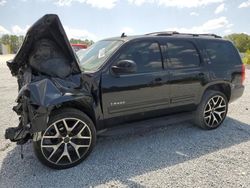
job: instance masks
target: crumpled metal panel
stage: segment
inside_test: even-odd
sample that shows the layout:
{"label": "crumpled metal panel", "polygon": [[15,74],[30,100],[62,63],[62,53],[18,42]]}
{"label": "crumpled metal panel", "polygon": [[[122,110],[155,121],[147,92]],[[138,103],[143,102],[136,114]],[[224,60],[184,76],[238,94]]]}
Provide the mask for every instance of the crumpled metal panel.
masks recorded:
{"label": "crumpled metal panel", "polygon": [[77,79],[70,80],[63,80],[55,78],[50,79],[46,78],[39,81],[30,83],[28,86],[28,88],[30,92],[30,101],[35,104],[41,106],[47,107],[50,106],[75,99],[78,97],[82,97],[86,95],[89,95],[89,93],[86,89],[80,88],[82,89],[75,89],[80,87],[80,78],[78,75],[78,80],[77,80],[78,84],[74,82]]}
{"label": "crumpled metal panel", "polygon": [[50,40],[46,39],[41,39],[35,43],[35,47],[34,49],[29,56],[29,64],[33,70],[34,74],[42,74],[50,76],[55,77],[65,78],[71,74],[71,70],[70,59],[65,55],[64,54],[56,43]]}
{"label": "crumpled metal panel", "polygon": [[[80,73],[79,65],[78,64],[78,60],[69,42],[65,32],[61,23],[58,16],[53,14],[47,14],[41,18],[30,27],[26,35],[23,43],[20,49],[13,60],[14,61],[7,62],[13,76],[17,76],[21,68],[25,68],[31,64],[36,64],[35,70],[39,72],[39,64],[34,63],[35,58],[31,56],[36,52],[32,52],[37,49],[38,43],[42,43],[42,41],[44,45],[44,40],[47,40],[47,44],[48,48],[52,48],[54,46],[56,52],[55,61],[50,61],[52,68],[58,67],[59,63],[60,64],[62,66],[66,64],[71,68],[69,73],[57,74],[52,75],[53,71],[48,73],[48,75],[62,78],[68,76],[71,72],[71,74]],[[60,63],[60,61],[57,61],[56,58],[62,59],[63,63]],[[41,72],[44,73],[44,67]],[[47,69],[49,65],[47,61]],[[45,50],[47,49],[42,49]]]}

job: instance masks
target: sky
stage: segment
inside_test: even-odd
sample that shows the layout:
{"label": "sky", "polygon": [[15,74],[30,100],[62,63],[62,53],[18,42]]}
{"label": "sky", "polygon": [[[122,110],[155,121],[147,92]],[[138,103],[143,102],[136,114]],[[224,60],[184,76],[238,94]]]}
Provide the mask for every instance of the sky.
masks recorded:
{"label": "sky", "polygon": [[25,35],[26,31],[34,22],[45,14],[51,13],[58,14],[69,38],[90,39],[96,41],[105,38],[115,36],[120,36],[123,31],[128,35],[133,35],[142,34],[159,31],[173,31],[195,33],[213,33],[224,36],[233,33],[245,33],[250,34],[250,0],[0,0],[0,35],[7,34]]}

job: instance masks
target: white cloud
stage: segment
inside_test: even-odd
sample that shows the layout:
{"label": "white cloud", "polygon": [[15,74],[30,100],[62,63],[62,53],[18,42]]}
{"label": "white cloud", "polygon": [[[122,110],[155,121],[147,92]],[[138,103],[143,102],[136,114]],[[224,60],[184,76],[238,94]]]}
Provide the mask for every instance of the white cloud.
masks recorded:
{"label": "white cloud", "polygon": [[127,0],[130,2],[128,3],[134,4],[138,6],[142,5],[146,3],[156,4],[160,6],[172,7],[183,8],[190,8],[204,6],[211,4],[224,2],[224,0],[185,0],[187,1],[179,0]]}
{"label": "white cloud", "polygon": [[205,31],[214,30],[225,27],[229,25],[229,22],[226,17],[221,17],[219,18],[213,19],[206,22],[202,25],[202,26]]}
{"label": "white cloud", "polygon": [[7,1],[5,0],[0,0],[0,6],[4,6]]}
{"label": "white cloud", "polygon": [[226,10],[225,4],[223,3],[219,5],[216,9],[214,13],[217,14],[218,14]]}
{"label": "white cloud", "polygon": [[7,29],[0,25],[0,35],[4,34],[8,34],[21,35],[25,35],[27,31],[30,26],[28,25],[27,25],[23,28],[19,27],[21,26],[16,25],[12,26],[11,29],[12,30],[7,30]]}
{"label": "white cloud", "polygon": [[111,9],[115,7],[118,0],[56,0],[55,3],[56,4],[60,6],[71,6],[72,3],[75,2],[87,4],[92,6],[93,7],[103,9],[101,8],[107,9]]}
{"label": "white cloud", "polygon": [[250,35],[250,33],[249,33],[245,31],[244,32],[240,32],[244,34]]}
{"label": "white cloud", "polygon": [[94,40],[94,41],[98,40],[98,37],[94,34],[84,29],[79,29],[73,28],[66,26],[64,26],[65,31],[69,39],[73,38],[78,39],[83,39],[81,40],[87,39]]}
{"label": "white cloud", "polygon": [[128,3],[134,4],[138,6],[139,6],[145,3],[154,3],[154,0],[127,0],[130,2]]}
{"label": "white cloud", "polygon": [[7,30],[7,29],[0,25],[0,35],[7,34],[11,33]]}
{"label": "white cloud", "polygon": [[70,6],[72,2],[72,0],[56,0],[55,3],[56,4],[59,6]]}
{"label": "white cloud", "polygon": [[120,31],[121,33],[130,34],[130,35],[135,33],[133,28],[129,27],[123,27]]}
{"label": "white cloud", "polygon": [[199,13],[195,12],[191,12],[190,15],[193,16],[199,16]]}
{"label": "white cloud", "polygon": [[231,29],[227,29],[223,32],[226,34],[232,33],[232,30]]}
{"label": "white cloud", "polygon": [[217,30],[222,28],[226,28],[228,29],[233,26],[227,19],[226,17],[220,17],[218,18],[209,20],[203,24],[199,26],[194,26],[190,28],[183,28],[185,27],[180,28],[174,27],[176,28],[171,28],[165,29],[169,31],[174,31],[186,33],[209,33]]}
{"label": "white cloud", "polygon": [[115,7],[118,0],[104,0],[106,1],[102,0],[87,0],[86,3],[89,4],[94,7],[99,8],[111,9]]}
{"label": "white cloud", "polygon": [[[95,41],[98,40],[98,37],[94,34],[86,30],[82,29],[78,29],[67,26],[64,26],[65,31],[69,39],[71,38],[82,39],[90,39]],[[12,26],[10,31],[5,28],[4,27],[0,25],[0,36],[4,34],[24,35],[25,35],[30,26],[28,25],[27,25],[24,27],[23,28],[17,25],[14,25]]]}
{"label": "white cloud", "polygon": [[15,25],[14,26],[13,25],[11,29],[13,34],[18,35],[25,35],[30,26],[28,25],[27,25],[23,28],[19,27],[21,26]]}
{"label": "white cloud", "polygon": [[226,28],[230,28],[235,24],[229,23],[231,24],[226,25]]}
{"label": "white cloud", "polygon": [[250,7],[250,0],[248,0],[246,1],[241,3],[238,7],[239,8],[245,8]]}

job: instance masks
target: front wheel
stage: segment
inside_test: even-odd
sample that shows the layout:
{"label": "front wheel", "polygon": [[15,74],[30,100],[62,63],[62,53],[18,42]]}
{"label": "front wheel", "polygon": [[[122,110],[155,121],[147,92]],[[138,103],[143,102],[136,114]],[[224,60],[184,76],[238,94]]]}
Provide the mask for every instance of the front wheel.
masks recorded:
{"label": "front wheel", "polygon": [[222,92],[218,91],[217,91],[210,90],[206,91],[202,99],[202,100],[194,114],[194,123],[204,129],[214,129],[220,126],[223,122],[227,114],[228,106],[228,100],[227,98]]}
{"label": "front wheel", "polygon": [[96,138],[96,131],[93,123],[89,117],[81,111],[70,108],[65,109],[60,109],[54,112],[51,116],[48,125],[47,129],[43,132],[42,131],[41,140],[33,142],[34,150],[37,157],[42,163],[49,167],[57,169],[62,169],[69,168],[75,166],[81,162],[89,155],[93,148],[95,144]]}

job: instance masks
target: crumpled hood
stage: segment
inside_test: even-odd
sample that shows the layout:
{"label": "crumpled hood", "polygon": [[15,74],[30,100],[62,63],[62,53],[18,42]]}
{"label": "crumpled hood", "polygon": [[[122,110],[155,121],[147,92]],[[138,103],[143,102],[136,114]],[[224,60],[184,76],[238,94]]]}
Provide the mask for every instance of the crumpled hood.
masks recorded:
{"label": "crumpled hood", "polygon": [[72,74],[80,73],[80,71],[77,58],[71,47],[65,32],[58,16],[53,14],[47,14],[41,18],[31,26],[26,35],[23,43],[20,49],[13,60],[13,61],[7,63],[10,69],[13,76],[17,76],[21,69],[25,69],[29,66],[34,74],[38,74],[46,75],[51,77],[55,77],[64,78]]}

